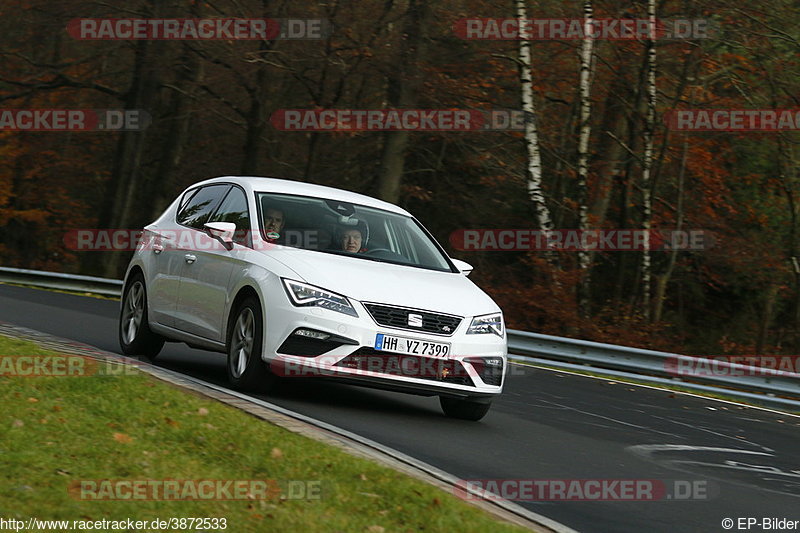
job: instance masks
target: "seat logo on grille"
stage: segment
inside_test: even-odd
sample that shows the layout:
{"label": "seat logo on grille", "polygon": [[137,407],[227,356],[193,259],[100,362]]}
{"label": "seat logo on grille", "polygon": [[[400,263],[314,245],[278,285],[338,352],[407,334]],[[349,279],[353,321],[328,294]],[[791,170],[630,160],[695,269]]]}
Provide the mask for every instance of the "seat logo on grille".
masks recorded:
{"label": "seat logo on grille", "polygon": [[413,327],[423,327],[423,318],[421,314],[408,313],[408,326]]}

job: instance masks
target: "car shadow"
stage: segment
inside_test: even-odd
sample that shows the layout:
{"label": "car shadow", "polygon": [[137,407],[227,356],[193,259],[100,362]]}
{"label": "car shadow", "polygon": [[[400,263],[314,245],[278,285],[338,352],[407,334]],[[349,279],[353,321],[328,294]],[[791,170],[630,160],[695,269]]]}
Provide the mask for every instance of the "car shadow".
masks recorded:
{"label": "car shadow", "polygon": [[[441,420],[442,416],[437,399],[373,389],[339,382],[323,377],[294,377],[279,379],[278,383],[267,392],[255,391],[249,394],[264,401],[292,408],[300,404],[318,407],[335,408],[385,414],[412,415],[416,418],[429,417]],[[168,344],[154,362],[156,366],[177,372],[224,387],[229,388],[225,364],[225,355],[206,351],[193,349],[181,344]]]}

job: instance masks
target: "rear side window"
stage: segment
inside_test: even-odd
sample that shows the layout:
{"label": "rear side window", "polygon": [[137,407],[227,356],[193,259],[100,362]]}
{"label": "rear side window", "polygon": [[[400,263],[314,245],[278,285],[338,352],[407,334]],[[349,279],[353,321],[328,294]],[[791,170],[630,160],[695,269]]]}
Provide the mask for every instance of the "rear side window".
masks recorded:
{"label": "rear side window", "polygon": [[226,184],[205,186],[194,194],[191,198],[179,211],[177,217],[177,223],[201,230],[214,210],[231,186]]}

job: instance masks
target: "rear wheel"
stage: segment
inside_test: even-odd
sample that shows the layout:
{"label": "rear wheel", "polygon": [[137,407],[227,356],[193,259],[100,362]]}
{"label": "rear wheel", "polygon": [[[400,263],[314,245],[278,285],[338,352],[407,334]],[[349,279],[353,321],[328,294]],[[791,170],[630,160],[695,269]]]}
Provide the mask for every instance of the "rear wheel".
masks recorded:
{"label": "rear wheel", "polygon": [[157,357],[163,347],[165,339],[161,336],[151,331],[149,327],[147,308],[147,295],[143,276],[138,272],[131,277],[123,295],[119,324],[119,342],[123,353],[127,355],[141,355],[151,360]]}
{"label": "rear wheel", "polygon": [[262,359],[262,346],[264,326],[261,307],[257,299],[248,296],[232,313],[229,325],[227,339],[227,368],[229,381],[233,387],[240,390],[251,391],[258,389],[266,391],[274,385],[277,379],[270,371],[268,366]]}
{"label": "rear wheel", "polygon": [[440,397],[440,404],[442,409],[446,416],[466,420],[477,421],[483,418],[488,412],[491,406],[491,402],[481,402],[470,400]]}

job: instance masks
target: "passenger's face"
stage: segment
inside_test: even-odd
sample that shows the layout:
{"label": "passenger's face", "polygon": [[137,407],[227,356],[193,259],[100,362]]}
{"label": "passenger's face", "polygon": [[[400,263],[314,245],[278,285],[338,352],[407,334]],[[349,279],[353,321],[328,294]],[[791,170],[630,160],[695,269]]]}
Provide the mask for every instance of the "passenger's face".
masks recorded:
{"label": "passenger's face", "polygon": [[264,228],[266,232],[280,232],[283,226],[284,221],[283,212],[279,210],[273,209],[266,209],[264,217]]}
{"label": "passenger's face", "polygon": [[342,236],[342,249],[347,252],[356,253],[361,249],[362,241],[362,236],[360,231],[354,229],[345,231]]}

